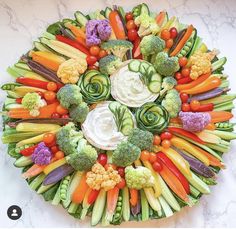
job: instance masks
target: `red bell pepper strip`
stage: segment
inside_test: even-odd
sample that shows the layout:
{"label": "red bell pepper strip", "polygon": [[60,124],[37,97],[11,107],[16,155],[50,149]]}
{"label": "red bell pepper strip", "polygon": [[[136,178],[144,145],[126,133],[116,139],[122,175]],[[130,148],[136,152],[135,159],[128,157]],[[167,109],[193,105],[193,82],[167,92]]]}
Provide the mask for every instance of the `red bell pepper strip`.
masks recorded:
{"label": "red bell pepper strip", "polygon": [[22,102],[22,98],[16,98],[16,102],[17,104],[21,104]]}
{"label": "red bell pepper strip", "polygon": [[141,53],[140,46],[141,38],[139,37],[137,37],[133,43],[133,47],[132,52],[134,59],[142,59],[142,55]]}
{"label": "red bell pepper strip", "polygon": [[65,37],[61,35],[56,35],[56,38],[57,40],[67,44],[79,50],[87,55],[91,55],[90,54],[89,50],[82,45],[78,42],[75,40],[73,40],[69,38]]}
{"label": "red bell pepper strip", "polygon": [[157,155],[157,159],[158,157],[161,161],[163,163],[167,166],[172,173],[176,176],[183,186],[187,194],[191,193],[190,192],[190,187],[188,181],[185,177],[179,170],[171,160],[162,152],[158,152]]}
{"label": "red bell pepper strip", "polygon": [[90,205],[94,203],[97,198],[98,194],[99,194],[99,190],[97,190],[93,189],[93,191],[92,189],[88,196],[88,197],[87,201],[89,205],[90,203]]}
{"label": "red bell pepper strip", "polygon": [[199,112],[204,112],[213,111],[214,107],[214,104],[212,103],[208,103],[210,104],[204,104],[200,105],[200,107],[196,110],[194,111]]}
{"label": "red bell pepper strip", "polygon": [[205,142],[200,139],[197,135],[192,132],[185,130],[181,128],[173,127],[168,127],[169,132],[174,133],[172,134],[176,133],[189,138],[201,144],[205,144]]}
{"label": "red bell pepper strip", "polygon": [[16,80],[17,83],[20,83],[27,86],[35,87],[47,90],[47,88],[48,82],[43,81],[39,80],[37,80],[29,78],[22,77],[18,77]]}
{"label": "red bell pepper strip", "polygon": [[177,83],[178,84],[186,84],[192,82],[193,80],[188,76],[189,77],[185,77],[183,78],[178,80]]}
{"label": "red bell pepper strip", "polygon": [[35,145],[24,149],[20,151],[20,155],[21,154],[24,156],[28,156],[32,155],[34,151],[38,145]]}

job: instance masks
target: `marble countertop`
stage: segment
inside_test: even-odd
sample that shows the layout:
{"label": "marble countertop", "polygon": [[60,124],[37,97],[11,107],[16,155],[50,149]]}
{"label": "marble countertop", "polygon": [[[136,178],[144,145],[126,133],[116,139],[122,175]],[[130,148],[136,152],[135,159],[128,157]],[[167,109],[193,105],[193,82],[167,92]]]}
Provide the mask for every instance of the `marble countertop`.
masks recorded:
{"label": "marble countertop", "polygon": [[[103,9],[108,5],[116,4],[124,6],[127,10],[132,8],[132,6],[141,2],[137,0],[85,0],[0,0],[0,48],[2,56],[0,60],[0,84],[11,81],[10,76],[4,71],[8,66],[13,64],[22,54],[32,47],[32,41],[36,39],[45,29],[48,24],[56,21],[59,19],[73,16],[73,12],[79,9],[83,12],[88,12],[97,9]],[[55,207],[46,202],[34,192],[29,189],[26,183],[21,177],[19,169],[12,166],[13,161],[6,153],[6,147],[0,143],[0,186],[1,190],[0,203],[0,227],[89,227],[89,221],[81,222],[72,218],[66,213],[62,207]],[[170,15],[175,15],[180,17],[181,21],[194,24],[198,30],[199,35],[203,37],[207,45],[211,48],[215,47],[220,50],[222,55],[227,56],[228,60],[224,71],[229,75],[231,84],[232,92],[236,92],[235,59],[236,47],[235,43],[236,33],[236,0],[206,0],[202,1],[194,0],[151,0],[147,2],[153,11],[167,10]],[[224,155],[224,160],[228,168],[221,172],[218,177],[218,185],[211,188],[212,192],[209,196],[204,196],[198,205],[191,208],[186,208],[181,211],[170,218],[145,222],[130,222],[121,224],[124,227],[236,227],[236,166],[235,168],[236,160],[235,154],[236,148],[236,143],[233,142],[231,152]],[[8,219],[6,212],[8,207],[15,204],[22,208],[23,212],[21,219],[14,221]],[[5,94],[0,91],[0,103],[2,104],[5,98]]]}

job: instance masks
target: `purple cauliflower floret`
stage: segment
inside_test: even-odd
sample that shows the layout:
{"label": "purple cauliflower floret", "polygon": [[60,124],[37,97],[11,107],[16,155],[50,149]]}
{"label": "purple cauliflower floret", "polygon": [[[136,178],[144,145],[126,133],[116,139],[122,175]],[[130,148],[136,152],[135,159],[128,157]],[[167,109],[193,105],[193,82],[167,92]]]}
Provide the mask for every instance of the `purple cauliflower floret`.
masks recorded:
{"label": "purple cauliflower floret", "polygon": [[183,130],[184,129],[188,131],[195,132],[199,132],[203,130],[210,122],[211,121],[211,117],[209,113],[203,112],[182,112],[182,110],[179,114],[180,119],[181,118],[183,126]]}
{"label": "purple cauliflower floret", "polygon": [[95,45],[99,45],[102,41],[104,41],[108,40],[111,34],[111,27],[108,20],[107,19],[101,20],[91,19],[93,20],[89,20],[86,25],[86,44],[89,46]]}
{"label": "purple cauliflower floret", "polygon": [[40,142],[42,143],[39,143],[37,147],[35,149],[31,157],[33,162],[36,164],[41,165],[46,165],[50,163],[52,156],[52,154],[48,147],[46,146],[44,142]]}

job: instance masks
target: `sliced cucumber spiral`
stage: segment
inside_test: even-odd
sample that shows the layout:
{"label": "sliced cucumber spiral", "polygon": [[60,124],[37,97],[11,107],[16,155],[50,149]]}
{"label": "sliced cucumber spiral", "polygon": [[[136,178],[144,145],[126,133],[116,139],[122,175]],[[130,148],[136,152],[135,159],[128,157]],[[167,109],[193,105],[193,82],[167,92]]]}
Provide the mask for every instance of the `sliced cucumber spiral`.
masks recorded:
{"label": "sliced cucumber spiral", "polygon": [[149,131],[153,133],[159,133],[163,131],[168,125],[170,117],[166,109],[162,106],[153,102],[149,102],[147,103],[146,103],[139,108],[137,110],[135,114],[137,122],[137,125],[140,129]]}
{"label": "sliced cucumber spiral", "polygon": [[81,94],[83,95],[83,99],[89,104],[96,103],[107,100],[109,98],[110,94],[111,87],[110,86],[110,80],[107,75],[105,75],[96,70],[91,70],[82,75],[79,80],[78,85],[79,85],[81,90]]}

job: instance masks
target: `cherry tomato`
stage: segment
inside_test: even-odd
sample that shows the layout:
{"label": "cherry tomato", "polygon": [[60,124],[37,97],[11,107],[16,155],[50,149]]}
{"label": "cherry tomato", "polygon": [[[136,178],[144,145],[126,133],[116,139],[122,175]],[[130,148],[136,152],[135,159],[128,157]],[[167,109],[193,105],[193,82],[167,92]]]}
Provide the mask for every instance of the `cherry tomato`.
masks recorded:
{"label": "cherry tomato", "polygon": [[168,48],[168,49],[172,47],[174,42],[173,43],[173,39],[169,39],[165,41],[166,48]]}
{"label": "cherry tomato", "polygon": [[129,29],[131,30],[128,30],[128,39],[131,41],[133,41],[137,39],[138,35],[137,30],[133,29]]}
{"label": "cherry tomato", "polygon": [[49,82],[47,85],[47,90],[50,91],[56,91],[57,89],[58,88],[56,83],[54,82]]}
{"label": "cherry tomato", "polygon": [[60,118],[60,114],[56,112],[54,112],[51,116],[51,118]]}
{"label": "cherry tomato", "polygon": [[43,135],[43,141],[45,144],[49,144],[53,142],[53,140],[54,142],[56,138],[55,134],[51,133],[47,133]]}
{"label": "cherry tomato", "polygon": [[152,165],[153,169],[157,172],[160,172],[163,168],[161,164],[157,161],[155,161]]}
{"label": "cherry tomato", "polygon": [[53,146],[50,148],[51,152],[55,154],[56,152],[60,151],[59,147],[56,145],[54,146]]}
{"label": "cherry tomato", "polygon": [[173,40],[174,39],[177,37],[178,33],[177,29],[174,27],[173,27],[169,30],[170,34],[170,36]]}
{"label": "cherry tomato", "polygon": [[61,151],[57,151],[54,156],[56,156],[54,157],[58,160],[64,158],[65,156],[64,152]]}
{"label": "cherry tomato", "polygon": [[168,148],[172,145],[171,144],[170,140],[164,139],[166,140],[163,140],[161,144],[163,148],[167,149]]}
{"label": "cherry tomato", "polygon": [[131,12],[127,12],[129,13],[126,13],[125,17],[126,21],[133,20],[133,14]]}
{"label": "cherry tomato", "polygon": [[105,50],[101,49],[99,53],[99,58],[102,58],[108,55],[108,54]]}
{"label": "cherry tomato", "polygon": [[181,73],[183,77],[188,77],[190,74],[190,69],[186,67],[184,67],[183,69],[182,67]]}
{"label": "cherry tomato", "polygon": [[175,79],[178,80],[184,77],[182,75],[180,72],[176,72],[175,75]]}
{"label": "cherry tomato", "polygon": [[107,155],[105,153],[101,153],[98,155],[98,159],[97,159],[99,163],[103,166],[105,166],[107,163]]}
{"label": "cherry tomato", "polygon": [[100,51],[100,47],[95,45],[93,46],[91,46],[89,50],[91,55],[94,56],[98,56]]}
{"label": "cherry tomato", "polygon": [[44,94],[44,96],[45,100],[50,101],[54,100],[56,97],[56,93],[52,91],[46,91]]}
{"label": "cherry tomato", "polygon": [[135,26],[134,20],[129,20],[126,24],[126,26],[127,30],[136,29],[136,24]]}
{"label": "cherry tomato", "polygon": [[117,166],[114,164],[107,164],[103,167],[107,170],[110,166],[111,167],[115,170],[116,170]]}
{"label": "cherry tomato", "polygon": [[97,58],[95,56],[89,55],[86,57],[87,64],[89,65],[93,65],[97,62]]}
{"label": "cherry tomato", "polygon": [[68,114],[68,110],[63,107],[64,106],[58,105],[56,109],[57,110],[55,111],[61,115],[63,115]]}
{"label": "cherry tomato", "polygon": [[161,139],[159,135],[154,135],[153,144],[154,145],[160,145],[161,141]]}
{"label": "cherry tomato", "polygon": [[165,30],[162,30],[161,34],[161,38],[166,41],[169,39],[170,39],[170,33],[167,29],[163,29]]}
{"label": "cherry tomato", "polygon": [[189,104],[187,103],[183,103],[181,107],[181,110],[184,112],[189,112],[191,109]]}
{"label": "cherry tomato", "polygon": [[125,168],[123,167],[117,167],[118,174],[122,177],[126,176],[125,175]]}
{"label": "cherry tomato", "polygon": [[146,161],[148,161],[150,156],[150,154],[147,150],[143,150],[141,153],[141,157],[140,155],[141,160]]}
{"label": "cherry tomato", "polygon": [[185,57],[181,57],[181,59],[180,57],[178,61],[181,68],[182,67],[183,67],[187,65],[188,61],[189,60]]}
{"label": "cherry tomato", "polygon": [[188,94],[183,92],[181,94],[180,92],[180,96],[182,103],[187,103],[189,98]]}
{"label": "cherry tomato", "polygon": [[126,186],[126,182],[124,178],[121,178],[121,180],[116,186],[117,188],[122,189]]}
{"label": "cherry tomato", "polygon": [[56,145],[57,144],[56,141],[56,137],[55,140],[54,140],[50,143],[45,143],[46,146],[50,148]]}
{"label": "cherry tomato", "polygon": [[67,114],[65,114],[61,116],[61,118],[68,119],[69,117],[69,115]]}
{"label": "cherry tomato", "polygon": [[174,136],[169,132],[166,131],[162,133],[161,134],[160,136],[162,141],[166,139],[169,140]]}
{"label": "cherry tomato", "polygon": [[149,157],[149,161],[150,163],[154,163],[156,160],[156,154],[152,152],[153,153],[150,153]]}
{"label": "cherry tomato", "polygon": [[194,101],[193,99],[190,103],[190,107],[192,111],[196,111],[200,106],[200,102],[199,101],[194,99]]}
{"label": "cherry tomato", "polygon": [[87,68],[90,70],[98,70],[98,67],[96,65],[92,65]]}

